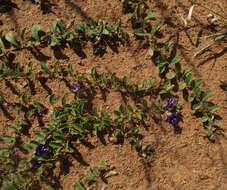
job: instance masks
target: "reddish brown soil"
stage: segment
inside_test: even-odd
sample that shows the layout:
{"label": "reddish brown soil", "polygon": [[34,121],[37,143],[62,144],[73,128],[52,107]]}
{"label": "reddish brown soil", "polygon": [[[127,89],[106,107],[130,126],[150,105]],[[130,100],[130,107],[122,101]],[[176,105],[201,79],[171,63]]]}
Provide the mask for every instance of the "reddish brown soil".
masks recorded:
{"label": "reddish brown soil", "polygon": [[[142,160],[126,141],[121,145],[112,145],[106,136],[104,143],[97,138],[89,138],[90,148],[79,143],[75,145],[84,160],[84,165],[74,158],[68,157],[73,164],[59,176],[60,189],[69,190],[75,189],[74,182],[87,176],[87,172],[90,167],[99,166],[102,160],[107,161],[118,174],[107,179],[106,189],[111,190],[204,190],[222,190],[227,189],[227,142],[222,136],[216,136],[216,143],[211,143],[204,135],[204,130],[200,119],[192,115],[190,105],[182,99],[183,111],[183,122],[179,122],[183,133],[176,134],[172,126],[164,121],[158,125],[152,121],[148,121],[149,131],[142,129],[144,137],[142,141],[148,144],[153,144],[154,151],[148,165]],[[13,8],[9,11],[2,13],[0,19],[2,23],[0,30],[5,32],[12,31],[18,33],[23,27],[27,27],[26,36],[31,35],[31,29],[34,24],[39,24],[44,31],[48,31],[53,21],[60,19],[66,26],[81,21],[85,22],[90,19],[97,20],[104,20],[115,25],[121,20],[123,29],[129,33],[132,43],[128,46],[119,45],[117,53],[107,47],[107,53],[100,57],[93,55],[91,46],[87,44],[83,50],[86,57],[82,58],[71,49],[66,48],[56,53],[49,48],[40,48],[41,54],[36,57],[27,50],[16,52],[13,63],[21,62],[25,69],[30,60],[34,63],[34,71],[39,72],[39,61],[45,61],[50,68],[56,60],[60,60],[62,69],[66,67],[69,62],[73,62],[73,72],[88,75],[92,67],[97,66],[97,72],[117,73],[119,77],[127,76],[129,81],[141,83],[144,78],[153,78],[158,81],[157,69],[147,55],[148,49],[143,48],[143,43],[135,39],[131,25],[127,20],[127,16],[122,11],[122,5],[119,0],[76,0],[50,0],[49,11],[41,11],[39,6],[36,6],[29,1],[11,1],[17,3],[17,8]],[[173,42],[169,52],[173,56],[181,56],[184,67],[189,65],[193,67],[193,73],[198,78],[202,78],[204,82],[202,88],[213,90],[208,100],[223,107],[216,112],[226,124],[227,115],[226,92],[220,88],[221,81],[227,80],[226,70],[227,66],[226,46],[224,42],[215,44],[197,56],[193,58],[194,50],[206,41],[205,37],[214,34],[208,25],[206,18],[208,12],[198,7],[194,9],[192,20],[186,28],[178,15],[182,14],[186,18],[191,3],[187,0],[180,1],[172,0],[154,0],[148,2],[149,11],[155,11],[159,19],[153,22],[162,22],[161,37],[157,38],[157,42]],[[35,99],[39,101],[52,110],[52,106],[48,102],[48,93],[38,80],[33,80],[34,90],[30,90],[28,82],[23,79],[15,81],[9,79],[8,83],[1,80],[0,89],[11,103],[18,99],[17,95],[26,92],[30,103]],[[113,91],[108,94],[105,103],[101,97],[94,98],[93,103],[99,105],[99,110],[104,108],[109,111],[116,109],[123,103],[122,96],[117,92]],[[68,101],[74,98],[69,89],[64,82],[47,79],[46,86],[57,95],[57,102],[54,106],[60,105],[60,100],[63,94],[68,93]],[[0,109],[1,135],[7,133],[7,128],[16,118],[14,109],[3,104],[4,109]],[[28,141],[41,124],[36,118],[29,127],[28,134],[23,140]],[[220,9],[209,0],[205,2],[216,10]],[[104,189],[104,183],[99,182],[98,186],[92,189]],[[226,1],[219,0],[220,4],[226,8]],[[49,115],[42,119],[44,123],[49,120]],[[54,172],[57,177],[59,173],[58,167]],[[69,83],[73,86],[73,80],[69,78]],[[14,86],[14,91],[8,86]],[[227,130],[226,125],[222,127]]]}

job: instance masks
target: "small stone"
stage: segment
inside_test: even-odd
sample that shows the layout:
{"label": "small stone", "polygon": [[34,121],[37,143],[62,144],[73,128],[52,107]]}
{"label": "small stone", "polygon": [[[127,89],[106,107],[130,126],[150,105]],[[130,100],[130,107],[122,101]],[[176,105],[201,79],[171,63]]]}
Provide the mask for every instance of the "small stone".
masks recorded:
{"label": "small stone", "polygon": [[118,140],[117,137],[113,136],[111,137],[109,137],[109,141],[112,143],[117,143]]}

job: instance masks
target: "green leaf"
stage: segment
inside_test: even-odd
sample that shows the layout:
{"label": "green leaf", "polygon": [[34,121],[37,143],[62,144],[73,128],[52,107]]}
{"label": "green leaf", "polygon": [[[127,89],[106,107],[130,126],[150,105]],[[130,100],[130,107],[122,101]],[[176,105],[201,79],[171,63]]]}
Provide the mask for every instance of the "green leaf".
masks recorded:
{"label": "green leaf", "polygon": [[[53,190],[55,189],[51,187],[47,187],[47,190]],[[38,189],[30,189],[33,190],[40,190]]]}
{"label": "green leaf", "polygon": [[147,81],[148,80],[144,79],[142,84],[142,88],[145,88],[147,83]]}
{"label": "green leaf", "polygon": [[49,70],[44,62],[40,62],[41,69],[46,73],[49,74],[51,74]]}
{"label": "green leaf", "polygon": [[96,175],[100,175],[100,170],[101,172],[102,168],[95,166],[94,165],[93,170]]}
{"label": "green leaf", "polygon": [[92,67],[91,71],[91,75],[94,81],[95,79],[96,81],[96,67]]}
{"label": "green leaf", "polygon": [[122,80],[123,81],[123,85],[126,89],[127,87],[127,79],[125,75]]}
{"label": "green leaf", "polygon": [[2,35],[2,31],[0,31],[0,46],[4,49],[5,49],[5,45],[3,41]]}
{"label": "green leaf", "polygon": [[226,32],[219,34],[214,37],[215,42],[216,41],[221,39],[227,36],[227,32]]}
{"label": "green leaf", "polygon": [[116,83],[116,73],[113,73],[111,76],[111,81],[112,85],[115,85]]}
{"label": "green leaf", "polygon": [[145,99],[143,99],[142,102],[144,107],[147,108],[148,106],[147,100]]}
{"label": "green leaf", "polygon": [[166,65],[162,63],[160,64],[158,64],[157,69],[159,73],[161,73],[165,72],[166,68]]}
{"label": "green leaf", "polygon": [[40,37],[40,41],[46,42],[45,41],[49,42],[49,41],[51,38],[52,37],[48,34],[44,34],[44,35]]}
{"label": "green leaf", "polygon": [[19,117],[21,111],[21,107],[17,107],[16,110],[16,117]]}
{"label": "green leaf", "polygon": [[186,87],[186,83],[181,83],[179,86],[179,87],[181,90],[185,88]]}
{"label": "green leaf", "polygon": [[165,57],[161,56],[157,56],[155,59],[155,63],[159,65],[163,65],[167,64]]}
{"label": "green leaf", "polygon": [[83,179],[83,183],[87,183],[94,180],[95,179],[91,177],[87,177]]}
{"label": "green leaf", "polygon": [[9,69],[8,68],[6,64],[4,63],[2,63],[2,68],[3,72],[9,75],[10,75]]}
{"label": "green leaf", "polygon": [[69,146],[69,141],[67,141],[66,146],[65,144],[66,150],[67,152],[72,153],[74,152],[74,149],[70,147]]}
{"label": "green leaf", "polygon": [[18,127],[22,127],[24,125],[24,121],[22,120],[20,121],[15,121],[14,124]]}
{"label": "green leaf", "polygon": [[137,117],[139,120],[142,120],[142,115],[143,114],[139,113],[138,112]]}
{"label": "green leaf", "polygon": [[149,13],[148,14],[144,19],[144,23],[145,22],[148,20],[152,19],[156,17],[156,14],[153,12]]}
{"label": "green leaf", "polygon": [[172,42],[170,41],[166,43],[165,43],[163,48],[162,49],[163,53],[165,53],[169,48],[172,44]]}
{"label": "green leaf", "polygon": [[120,105],[119,111],[123,114],[125,113],[125,109],[123,105]]}
{"label": "green leaf", "polygon": [[4,140],[8,140],[13,141],[15,140],[15,137],[7,136],[9,135],[5,135],[1,138]]}
{"label": "green leaf", "polygon": [[44,105],[40,103],[35,100],[33,100],[33,105],[38,108],[40,109],[44,109],[46,107]]}
{"label": "green leaf", "polygon": [[171,64],[175,64],[180,62],[181,58],[180,57],[176,57],[172,59]]}
{"label": "green leaf", "polygon": [[20,73],[20,62],[17,62],[15,66],[16,73]]}
{"label": "green leaf", "polygon": [[48,178],[47,178],[42,175],[39,176],[39,181],[44,183],[48,184],[49,181]]}
{"label": "green leaf", "polygon": [[69,74],[74,77],[72,70],[72,63],[69,63],[67,67]]}
{"label": "green leaf", "polygon": [[2,92],[0,90],[0,101],[2,101],[6,102],[5,98],[4,97]]}
{"label": "green leaf", "polygon": [[148,54],[151,58],[154,54],[154,50],[153,49],[149,49]]}
{"label": "green leaf", "polygon": [[33,149],[33,147],[29,144],[23,143],[22,146],[24,149],[29,151]]}
{"label": "green leaf", "polygon": [[201,92],[201,91],[199,87],[195,87],[194,89],[193,87],[193,92],[199,99]]}
{"label": "green leaf", "polygon": [[200,87],[198,86],[202,83],[202,79],[197,79],[199,80],[194,81],[194,88],[196,87]]}
{"label": "green leaf", "polygon": [[202,122],[206,122],[209,118],[205,116],[202,117]]}
{"label": "green leaf", "polygon": [[196,103],[198,104],[194,104],[192,108],[194,109],[192,110],[196,110],[200,108],[200,103]]}
{"label": "green leaf", "polygon": [[16,131],[17,133],[18,129],[14,128],[16,127],[10,126],[8,128],[13,131]]}
{"label": "green leaf", "polygon": [[29,142],[31,143],[30,144],[34,146],[37,146],[38,144],[38,142],[33,140]]}
{"label": "green leaf", "polygon": [[24,40],[24,36],[26,29],[27,28],[23,28],[20,32],[20,40],[23,45]]}
{"label": "green leaf", "polygon": [[181,65],[178,61],[176,64],[175,62],[175,68],[174,68],[176,73],[179,78],[181,74]]}
{"label": "green leaf", "polygon": [[26,93],[24,92],[22,96],[22,100],[25,105],[27,105],[28,101]]}
{"label": "green leaf", "polygon": [[190,96],[188,96],[187,100],[188,98],[188,102],[192,102],[194,99],[194,97]]}
{"label": "green leaf", "polygon": [[154,87],[155,85],[154,81],[152,80],[154,79],[150,79],[150,83],[151,87]]}
{"label": "green leaf", "polygon": [[10,183],[9,183],[1,190],[17,190],[18,189],[14,184]]}
{"label": "green leaf", "polygon": [[15,46],[18,47],[19,45],[14,38],[13,34],[14,33],[10,32],[6,34],[5,37],[6,40]]}
{"label": "green leaf", "polygon": [[53,47],[57,45],[58,43],[58,42],[55,38],[51,37],[50,40],[50,46]]}
{"label": "green leaf", "polygon": [[164,94],[168,93],[168,91],[164,89],[163,89],[159,91],[159,94]]}
{"label": "green leaf", "polygon": [[55,21],[52,23],[52,30],[54,35],[56,36],[57,34],[56,29],[57,27],[57,23],[59,22]]}
{"label": "green leaf", "polygon": [[207,112],[208,110],[208,102],[204,101],[202,103],[203,110]]}
{"label": "green leaf", "polygon": [[186,84],[189,86],[191,84],[193,77],[191,73],[187,75],[185,79]]}
{"label": "green leaf", "polygon": [[73,27],[75,32],[83,32],[84,33],[85,32],[85,28],[83,23],[79,22],[81,23],[76,24],[75,23]]}
{"label": "green leaf", "polygon": [[128,103],[127,107],[130,112],[133,112],[133,109]]}
{"label": "green leaf", "polygon": [[74,185],[75,185],[78,190],[86,190],[80,183],[79,181],[75,181]]}
{"label": "green leaf", "polygon": [[101,110],[101,116],[106,119],[109,119],[109,115],[103,110]]}
{"label": "green leaf", "polygon": [[66,141],[65,137],[61,135],[62,136],[54,136],[53,138],[54,140],[64,142],[62,143],[66,142]]}
{"label": "green leaf", "polygon": [[103,160],[102,162],[101,160],[101,164],[105,167],[108,167],[108,163],[107,162]]}
{"label": "green leaf", "polygon": [[41,30],[39,26],[40,25],[34,25],[32,28],[32,34],[35,40],[39,40],[39,33]]}
{"label": "green leaf", "polygon": [[5,167],[6,169],[6,170],[10,171],[14,171],[15,169],[13,165],[9,163],[7,163]]}
{"label": "green leaf", "polygon": [[172,72],[168,72],[167,74],[166,72],[166,78],[169,79],[173,79],[176,75],[176,74]]}
{"label": "green leaf", "polygon": [[214,106],[210,108],[209,112],[212,113],[219,109],[221,107],[217,105],[214,105]]}
{"label": "green leaf", "polygon": [[96,177],[93,173],[91,169],[90,170],[89,168],[88,173],[92,178],[95,178]]}
{"label": "green leaf", "polygon": [[134,127],[132,130],[132,134],[136,134],[139,130],[139,128],[138,127]]}
{"label": "green leaf", "polygon": [[106,74],[104,71],[101,76],[102,80],[103,81],[105,85],[107,85],[107,81]]}
{"label": "green leaf", "polygon": [[60,34],[64,34],[65,33],[64,24],[63,26],[62,22],[58,21],[57,24],[57,26],[60,32]]}
{"label": "green leaf", "polygon": [[58,77],[59,75],[58,68],[60,63],[58,60],[54,65],[54,72],[55,72]]}
{"label": "green leaf", "polygon": [[209,138],[209,139],[213,139],[213,133],[210,129],[206,128],[205,133]]}
{"label": "green leaf", "polygon": [[143,36],[141,37],[146,36],[146,34],[143,29],[139,28],[141,29],[137,29],[135,32],[136,35],[139,36]]}
{"label": "green leaf", "polygon": [[222,121],[215,121],[214,124],[216,126],[223,125],[225,123]]}
{"label": "green leaf", "polygon": [[64,106],[66,105],[66,98],[67,96],[65,94],[61,101],[63,107]]}
{"label": "green leaf", "polygon": [[28,71],[31,75],[32,73],[32,67],[33,63],[31,62],[29,62],[28,67]]}
{"label": "green leaf", "polygon": [[44,134],[48,134],[50,131],[48,128],[42,127],[41,126],[41,130]]}
{"label": "green leaf", "polygon": [[50,142],[49,145],[50,146],[55,149],[57,148],[61,148],[63,146],[59,143],[53,142]]}
{"label": "green leaf", "polygon": [[136,9],[136,13],[135,11],[136,15],[135,13],[136,19],[136,20],[140,20],[139,19],[141,15],[140,12],[141,8],[141,4],[137,4]]}
{"label": "green leaf", "polygon": [[134,13],[129,13],[128,15],[127,13],[128,19],[132,19],[130,18],[134,17]]}
{"label": "green leaf", "polygon": [[45,137],[39,133],[35,133],[34,136],[40,139],[44,139]]}
{"label": "green leaf", "polygon": [[160,29],[161,25],[160,23],[158,24],[157,24],[153,27],[152,28],[151,34],[152,36]]}
{"label": "green leaf", "polygon": [[184,71],[184,75],[185,75],[193,69],[192,67],[187,67]]}
{"label": "green leaf", "polygon": [[119,114],[121,113],[116,110],[114,110],[114,114],[119,117],[120,117],[121,114]]}
{"label": "green leaf", "polygon": [[53,105],[55,96],[55,94],[51,94],[53,95],[50,95],[49,100],[50,104]]}
{"label": "green leaf", "polygon": [[209,95],[211,94],[211,90],[208,90],[202,93],[202,98],[201,96],[202,100],[202,101],[206,100]]}

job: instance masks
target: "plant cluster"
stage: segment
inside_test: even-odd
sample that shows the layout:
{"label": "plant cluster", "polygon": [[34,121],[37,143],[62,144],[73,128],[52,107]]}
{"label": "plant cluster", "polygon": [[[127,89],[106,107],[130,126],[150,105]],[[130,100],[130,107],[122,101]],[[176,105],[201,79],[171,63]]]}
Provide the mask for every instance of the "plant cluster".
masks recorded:
{"label": "plant cluster", "polygon": [[150,40],[156,32],[161,28],[161,24],[159,23],[153,26],[152,27],[149,21],[155,19],[156,15],[154,12],[147,13],[146,11],[147,9],[146,1],[144,0],[121,0],[121,1],[123,5],[124,12],[128,13],[128,17],[132,24],[132,27],[137,30],[135,30],[135,35],[139,37],[148,37]]}
{"label": "plant cluster", "polygon": [[[202,120],[206,129],[206,134],[213,141],[213,132],[221,128],[216,128],[221,123],[215,120],[215,115],[212,113],[220,107],[215,105],[211,107],[208,106],[208,102],[205,101],[210,93],[210,91],[202,92],[199,87],[203,80],[194,80],[190,72],[192,68],[187,68],[181,72],[180,58],[176,57],[169,63],[162,57],[157,55],[156,60],[157,68],[161,76],[164,76],[159,84],[155,84],[151,78],[149,87],[147,87],[147,80],[144,79],[141,87],[137,84],[127,84],[127,78],[117,79],[115,72],[108,78],[105,72],[100,75],[96,72],[95,66],[91,70],[91,79],[85,76],[76,77],[73,73],[71,62],[68,66],[68,72],[77,82],[72,88],[72,92],[75,93],[75,99],[67,104],[67,97],[63,96],[62,101],[62,106],[54,108],[52,117],[49,123],[40,128],[40,132],[36,132],[34,136],[38,140],[33,140],[28,143],[22,143],[22,149],[33,152],[34,157],[30,157],[26,159],[22,159],[18,157],[18,162],[14,163],[8,156],[16,154],[12,151],[20,139],[24,125],[24,121],[19,121],[15,122],[15,126],[10,126],[9,129],[15,131],[15,136],[6,135],[2,137],[3,142],[8,141],[1,150],[1,158],[4,165],[1,165],[2,169],[1,179],[7,183],[6,189],[10,187],[21,188],[33,187],[37,182],[38,179],[49,184],[51,180],[44,174],[52,168],[53,168],[55,163],[67,155],[73,153],[74,149],[72,145],[73,141],[77,140],[81,141],[86,139],[89,134],[97,136],[104,134],[108,134],[111,142],[115,143],[124,137],[135,148],[142,157],[149,159],[150,151],[153,151],[152,146],[141,144],[139,136],[139,126],[143,124],[146,118],[150,116],[156,121],[160,120],[166,116],[169,123],[176,127],[181,118],[181,108],[176,93],[178,89],[174,89],[176,85],[175,82],[179,82],[179,89],[186,91],[191,91],[191,94],[187,96],[187,100],[192,103],[192,109],[203,113]],[[118,110],[114,110],[115,119],[111,119],[110,115],[102,109],[100,116],[95,105],[92,112],[86,109],[90,103],[83,92],[83,90],[92,88],[106,90],[112,88],[120,92],[129,94],[136,102],[136,107],[129,105],[121,105]],[[37,114],[41,115],[45,113],[45,106],[34,99],[33,105],[28,105],[26,93],[21,96],[23,107],[20,103],[15,106],[27,108],[28,119]],[[50,71],[45,64],[41,62],[40,64],[42,71],[52,77],[57,76],[61,81],[64,77],[58,69],[58,61],[55,65],[53,73]],[[28,173],[35,169],[39,171],[32,179]],[[1,101],[10,104],[6,99],[1,91]],[[49,98],[50,103],[54,105],[54,93]],[[151,104],[146,97],[152,94]],[[160,113],[164,116],[160,119],[156,113]],[[5,172],[13,173],[8,178]],[[154,49],[155,55],[158,50]]]}
{"label": "plant cluster", "polygon": [[93,166],[94,167],[88,170],[89,177],[84,178],[82,181],[83,182],[75,181],[75,186],[76,186],[78,190],[85,190],[85,188],[84,188],[87,184],[88,188],[96,187],[98,182],[102,182],[106,183],[106,178],[111,177],[109,176],[117,175],[117,172],[113,170],[115,168],[110,168],[110,167],[106,161],[102,161],[101,164],[102,165],[101,167]]}
{"label": "plant cluster", "polygon": [[53,48],[57,46],[64,46],[68,44],[70,47],[74,48],[77,46],[80,48],[84,47],[82,41],[86,41],[92,43],[94,48],[94,54],[98,54],[102,53],[106,50],[106,46],[112,41],[121,40],[128,40],[128,34],[122,31],[119,26],[117,27],[111,24],[109,24],[102,20],[99,24],[97,21],[93,21],[90,23],[84,24],[82,23],[74,24],[73,28],[73,32],[71,32],[65,28],[61,21],[54,21],[51,27],[53,32],[46,32],[42,31],[38,25],[34,25],[32,28],[32,36],[25,40],[25,34],[26,28],[23,28],[20,32],[19,36],[19,40],[16,40],[12,32],[6,33],[8,34],[3,35],[2,31],[0,31],[0,47],[1,45],[0,53],[0,57],[5,57],[14,51],[24,49],[28,49],[38,47],[49,46]]}
{"label": "plant cluster", "polygon": [[[184,119],[181,112],[183,107],[180,100],[180,93],[191,105],[194,115],[200,117],[204,126],[206,135],[210,140],[214,140],[215,132],[219,132],[224,135],[224,131],[218,126],[222,124],[214,113],[220,107],[206,100],[212,91],[201,91],[202,79],[194,79],[192,73],[192,67],[182,68],[179,57],[170,59],[164,55],[171,44],[167,43],[162,47],[158,47],[154,44],[150,46],[149,55],[156,65],[160,78],[158,82],[152,79],[144,79],[142,84],[129,84],[125,75],[122,79],[117,77],[116,73],[107,74],[103,71],[100,75],[93,66],[90,76],[75,75],[72,69],[72,63],[67,64],[67,71],[60,70],[59,61],[53,64],[53,69],[48,68],[45,62],[40,62],[41,72],[35,73],[32,68],[33,63],[29,62],[27,66],[27,73],[23,70],[20,63],[16,63],[14,68],[9,68],[7,60],[10,53],[17,50],[46,46],[53,48],[68,45],[72,47],[79,44],[83,47],[83,41],[92,42],[95,55],[105,51],[107,43],[112,40],[127,40],[129,36],[120,29],[103,21],[84,24],[80,23],[73,25],[73,31],[67,30],[60,21],[55,21],[52,25],[52,32],[45,32],[37,25],[32,26],[32,35],[28,40],[24,39],[26,28],[22,29],[19,36],[19,40],[15,39],[12,31],[6,34],[0,33],[1,58],[2,62],[0,73],[1,80],[23,78],[27,80],[34,79],[40,79],[44,74],[51,80],[60,80],[67,81],[68,76],[74,78],[75,84],[69,88],[74,95],[74,99],[69,102],[66,94],[61,97],[61,106],[55,106],[55,93],[49,95],[49,102],[53,108],[50,118],[34,135],[29,142],[21,142],[26,127],[32,119],[42,117],[50,111],[40,102],[34,99],[29,102],[26,92],[21,94],[16,102],[9,102],[3,92],[0,91],[0,104],[15,107],[17,117],[24,111],[26,120],[16,120],[8,129],[13,132],[0,138],[0,185],[3,190],[16,189],[39,189],[44,186],[46,190],[51,190],[55,188],[51,173],[58,163],[76,152],[74,143],[86,141],[88,137],[100,137],[107,135],[111,143],[118,143],[127,140],[143,159],[148,162],[154,150],[153,144],[142,144],[140,130],[142,126],[146,127],[146,122],[149,117],[157,123],[164,120],[172,125],[176,131],[180,129],[180,122]],[[115,90],[135,101],[135,105],[130,105],[127,101],[111,114],[102,109],[100,113],[90,99],[89,95],[104,94],[109,92]],[[145,28],[147,21],[155,17],[154,13],[141,13],[145,5],[145,0],[124,0],[124,6],[130,6],[131,13],[130,17],[142,23],[135,31],[137,36],[151,36],[159,29],[160,25],[153,26],[151,33]],[[111,170],[106,162],[102,162],[103,167],[95,166],[88,171],[89,177],[82,180],[82,182],[76,181],[75,186],[80,190],[84,190],[85,184],[95,183],[106,177],[105,173]]]}

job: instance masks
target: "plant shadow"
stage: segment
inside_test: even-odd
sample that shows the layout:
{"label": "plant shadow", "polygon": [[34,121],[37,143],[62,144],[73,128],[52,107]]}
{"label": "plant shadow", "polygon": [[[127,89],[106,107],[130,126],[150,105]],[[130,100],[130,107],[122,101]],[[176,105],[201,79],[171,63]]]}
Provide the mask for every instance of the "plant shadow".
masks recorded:
{"label": "plant shadow", "polygon": [[10,0],[1,0],[0,5],[0,13],[5,13],[10,11],[14,8],[19,9],[17,5],[17,4],[14,3]]}

